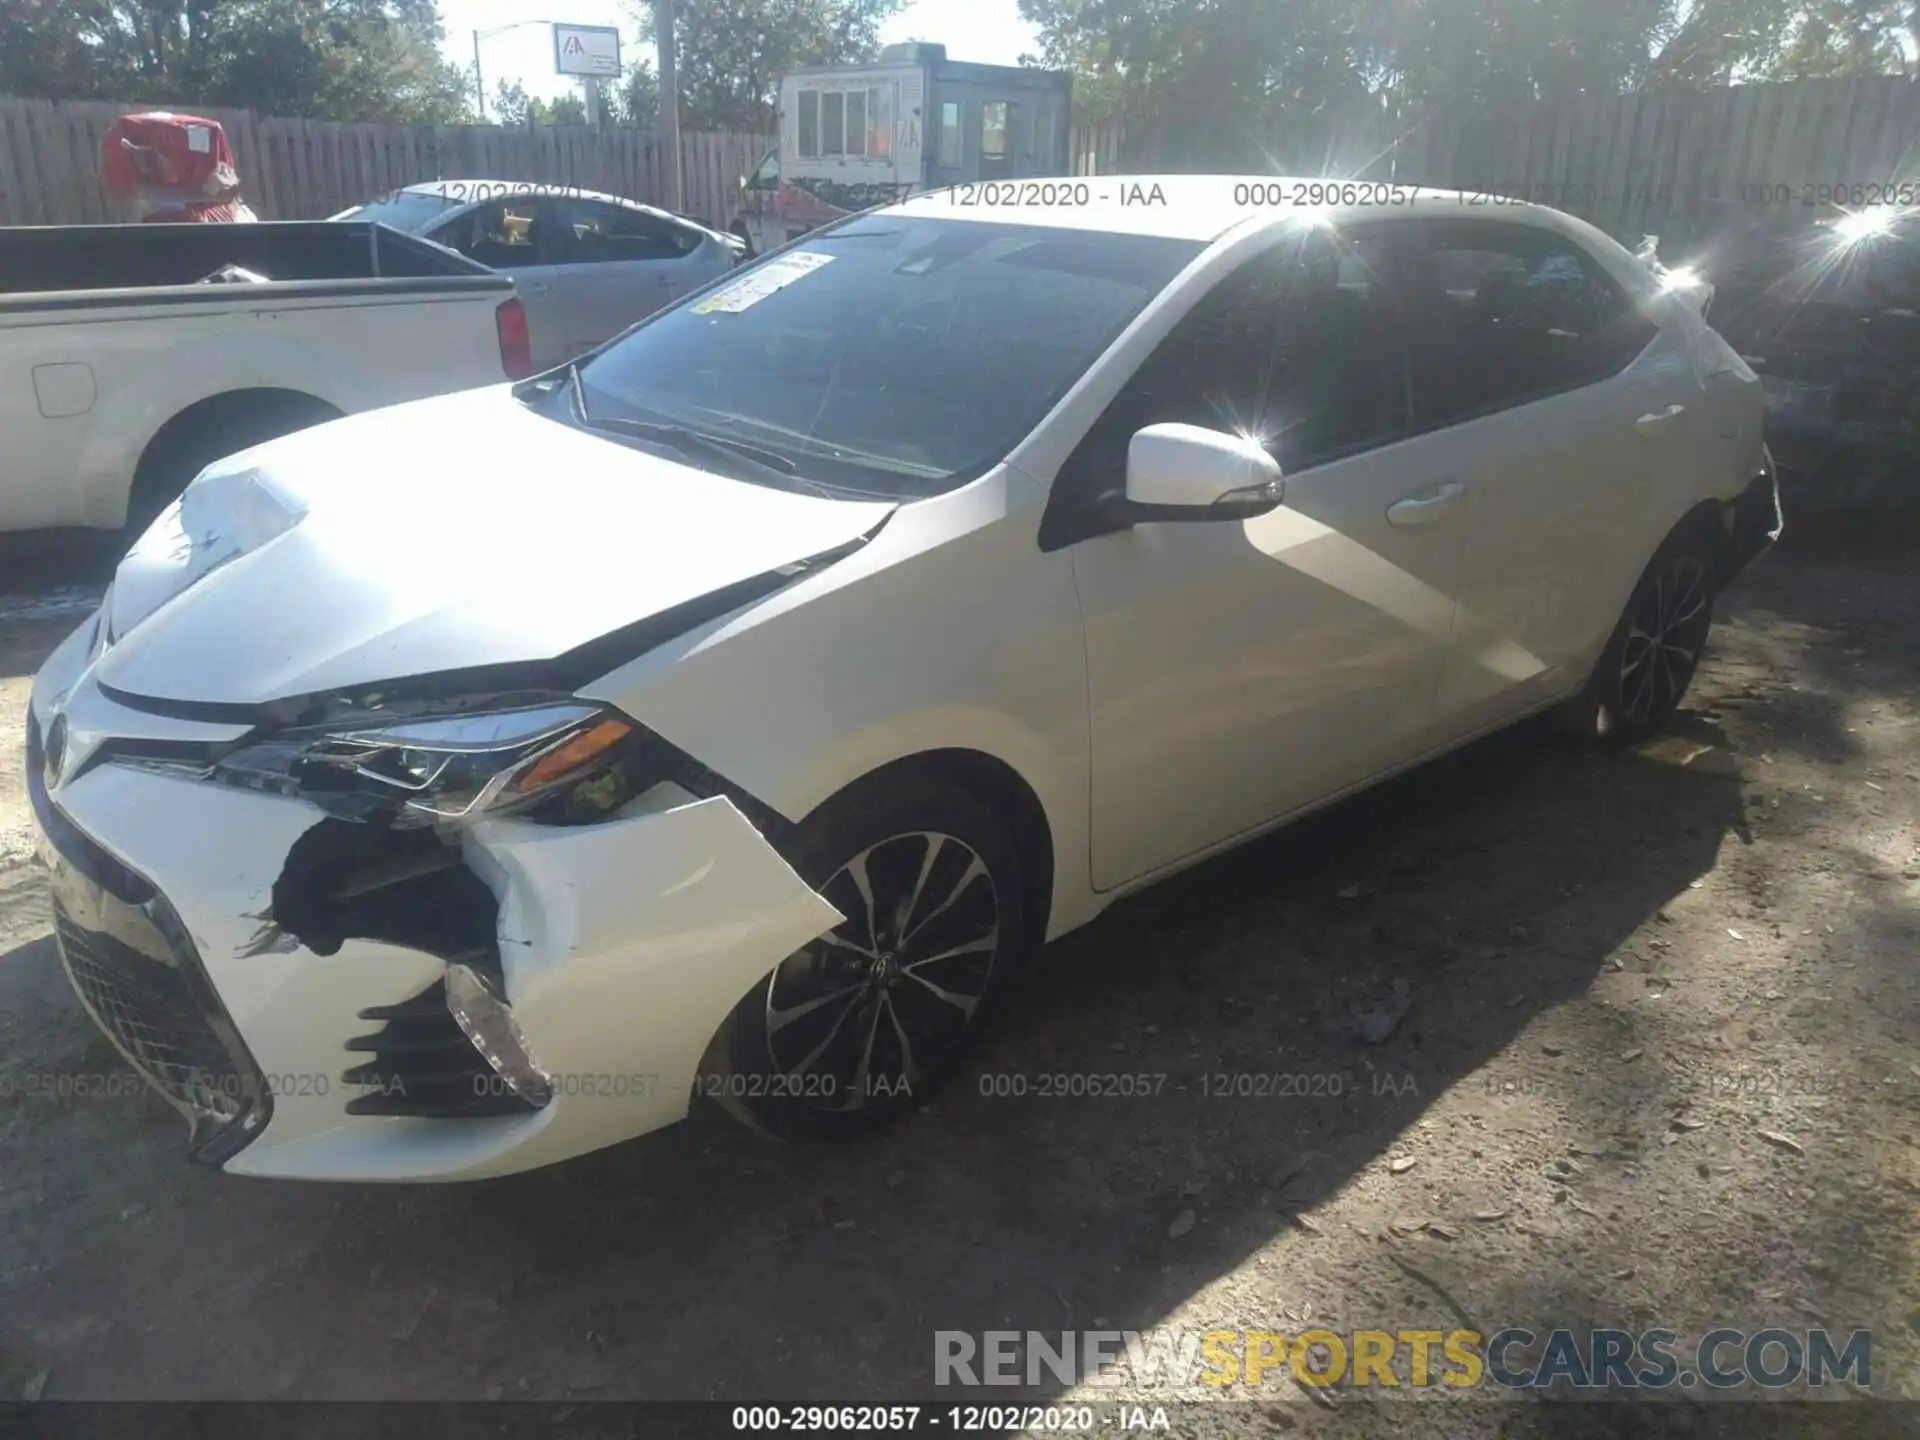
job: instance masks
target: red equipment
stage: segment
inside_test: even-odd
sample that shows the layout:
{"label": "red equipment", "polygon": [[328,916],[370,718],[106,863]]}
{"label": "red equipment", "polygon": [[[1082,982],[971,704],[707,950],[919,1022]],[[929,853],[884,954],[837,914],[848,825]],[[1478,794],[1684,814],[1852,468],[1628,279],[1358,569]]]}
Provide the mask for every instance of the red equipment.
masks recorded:
{"label": "red equipment", "polygon": [[241,199],[241,185],[228,140],[218,122],[196,116],[162,112],[127,114],[113,123],[103,140],[101,159],[102,186],[128,222],[251,222],[257,218]]}

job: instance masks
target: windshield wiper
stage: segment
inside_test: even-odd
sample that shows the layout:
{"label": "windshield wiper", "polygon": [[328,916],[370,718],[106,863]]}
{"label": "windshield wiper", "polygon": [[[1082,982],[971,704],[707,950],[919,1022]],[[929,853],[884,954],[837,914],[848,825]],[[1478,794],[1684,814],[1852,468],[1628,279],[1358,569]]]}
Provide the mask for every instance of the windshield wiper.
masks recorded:
{"label": "windshield wiper", "polygon": [[636,439],[674,449],[689,458],[716,460],[735,476],[830,499],[846,498],[841,492],[804,477],[791,459],[775,451],[728,437],[715,435],[679,424],[644,421],[623,417],[591,414],[588,410],[578,362],[570,362],[566,368],[575,410],[583,426],[604,433]]}

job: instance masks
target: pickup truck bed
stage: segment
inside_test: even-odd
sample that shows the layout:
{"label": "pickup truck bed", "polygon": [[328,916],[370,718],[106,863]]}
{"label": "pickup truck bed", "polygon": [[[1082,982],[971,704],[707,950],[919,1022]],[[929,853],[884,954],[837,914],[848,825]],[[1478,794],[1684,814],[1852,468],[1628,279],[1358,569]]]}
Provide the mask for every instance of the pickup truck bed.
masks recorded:
{"label": "pickup truck bed", "polygon": [[0,228],[0,295],[29,297],[38,305],[60,297],[36,292],[119,290],[194,286],[223,266],[234,265],[261,273],[274,283],[415,279],[431,277],[491,277],[493,272],[453,251],[381,225],[316,221],[235,225],[189,224],[62,226]]}
{"label": "pickup truck bed", "polygon": [[288,223],[0,228],[0,432],[14,442],[0,471],[0,531],[71,525],[114,527],[151,518],[208,462],[278,435],[353,412],[510,378],[527,372],[525,318],[510,281],[443,247],[372,223]]}

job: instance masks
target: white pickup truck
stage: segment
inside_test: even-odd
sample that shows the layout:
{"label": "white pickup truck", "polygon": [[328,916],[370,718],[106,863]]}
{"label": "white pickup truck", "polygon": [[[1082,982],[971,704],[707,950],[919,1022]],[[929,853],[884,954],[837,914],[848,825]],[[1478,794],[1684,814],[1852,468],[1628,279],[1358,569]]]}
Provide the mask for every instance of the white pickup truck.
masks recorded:
{"label": "white pickup truck", "polygon": [[141,526],[167,505],[206,463],[262,441],[339,415],[525,376],[532,370],[525,314],[509,280],[443,247],[375,224],[291,223],[0,228],[0,532],[67,526]]}

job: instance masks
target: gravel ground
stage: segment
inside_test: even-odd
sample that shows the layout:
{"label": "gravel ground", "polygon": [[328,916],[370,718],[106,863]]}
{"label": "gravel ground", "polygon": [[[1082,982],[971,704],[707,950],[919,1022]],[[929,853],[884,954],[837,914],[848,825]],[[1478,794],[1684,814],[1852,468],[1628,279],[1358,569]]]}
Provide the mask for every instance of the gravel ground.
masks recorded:
{"label": "gravel ground", "polygon": [[[474,1186],[421,1189],[296,1185],[225,1178],[182,1162],[180,1122],[146,1093],[46,1096],[33,1077],[122,1073],[67,991],[57,965],[17,762],[0,766],[0,1398],[668,1398],[893,1400],[932,1395],[933,1331],[1006,1329],[1590,1327],[1872,1329],[1874,1395],[1920,1399],[1920,703],[1920,576],[1911,533],[1842,543],[1794,534],[1727,596],[1708,660],[1675,732],[1628,754],[1592,753],[1525,726],[1136,898],[1047,952],[989,1055],[930,1109],[874,1143],[838,1152],[775,1149],[713,1115],[550,1171]],[[1257,1406],[1220,1409],[1243,1428],[1452,1435],[1514,1409],[1436,1391],[1303,1393],[1276,1375]],[[76,617],[0,613],[0,752],[19,755],[28,675]],[[1152,1097],[1041,1098],[1044,1075],[1164,1075]],[[1605,1422],[1607,1435],[1696,1428],[1711,1404],[1669,1403]],[[1408,1008],[1384,1044],[1358,1038],[1355,1011]],[[1913,1406],[1846,1433],[1908,1433]]]}

